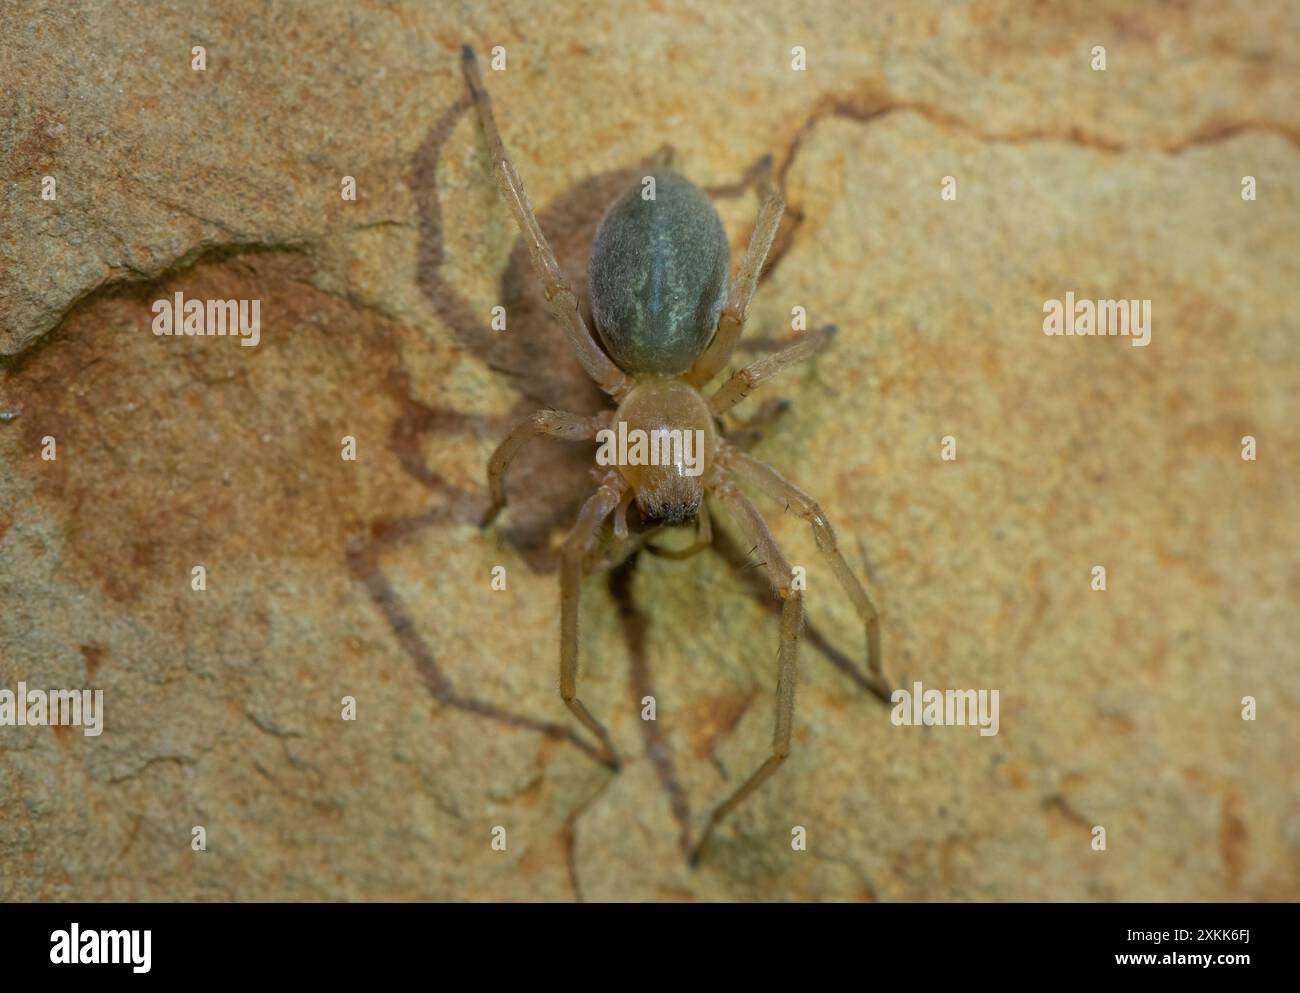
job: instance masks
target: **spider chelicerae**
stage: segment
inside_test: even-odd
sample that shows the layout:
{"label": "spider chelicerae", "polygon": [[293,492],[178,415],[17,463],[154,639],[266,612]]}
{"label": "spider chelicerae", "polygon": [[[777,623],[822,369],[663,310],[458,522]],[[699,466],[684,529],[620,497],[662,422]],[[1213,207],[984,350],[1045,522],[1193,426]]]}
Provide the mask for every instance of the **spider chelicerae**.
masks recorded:
{"label": "spider chelicerae", "polygon": [[767,180],[755,227],[735,279],[729,281],[729,245],[720,219],[708,196],[682,176],[665,169],[630,189],[608,208],[595,235],[588,271],[591,312],[604,349],[593,337],[536,218],[521,181],[503,146],[475,54],[465,45],[461,61],[490,149],[497,184],[521,231],[550,308],[585,371],[617,406],[592,416],[543,409],[510,432],[491,457],[487,471],[492,501],[481,522],[488,526],[505,505],[504,472],[526,442],[541,435],[574,441],[594,441],[617,429],[625,435],[698,439],[698,447],[662,446],[669,459],[624,459],[596,473],[596,490],[584,503],[562,549],[560,694],[567,708],[599,740],[605,763],[616,770],[620,764],[609,733],[577,696],[579,590],[608,518],[619,551],[600,557],[616,561],[633,549],[626,517],[632,502],[650,525],[696,522],[697,542],[673,555],[684,558],[709,545],[712,531],[703,496],[709,490],[733,517],[760,558],[782,603],[774,732],[771,755],[713,811],[690,855],[693,864],[704,854],[718,824],[776,771],[790,752],[799,638],[803,622],[802,595],[790,566],[760,512],[735,484],[747,483],[810,522],[816,542],[854,606],[865,629],[869,687],[885,701],[891,689],[882,664],[877,610],[840,551],[833,529],[816,501],[771,467],[723,438],[721,416],[784,368],[811,356],[835,331],[830,327],[802,334],[795,342],[742,368],[707,398],[702,391],[728,365],[741,334],[749,304],[784,211],[784,198]]}

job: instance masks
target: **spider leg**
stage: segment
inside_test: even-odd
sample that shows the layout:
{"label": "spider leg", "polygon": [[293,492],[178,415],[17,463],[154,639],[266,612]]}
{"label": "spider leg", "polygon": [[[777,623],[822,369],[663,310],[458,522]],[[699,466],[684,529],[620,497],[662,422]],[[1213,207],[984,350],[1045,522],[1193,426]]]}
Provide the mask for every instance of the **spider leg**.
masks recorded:
{"label": "spider leg", "polygon": [[753,543],[779,596],[783,600],[778,658],[775,723],[771,754],[756,771],[713,811],[691,856],[691,864],[697,864],[705,852],[719,823],[778,769],[790,752],[797,667],[797,650],[803,619],[801,592],[793,588],[792,571],[761,515],[751,502],[731,483],[725,480],[715,487],[716,494],[740,525],[748,541]]}
{"label": "spider leg", "polygon": [[580,313],[577,298],[569,286],[541,229],[521,180],[509,158],[501,138],[476,58],[472,49],[467,45],[462,47],[462,65],[466,82],[476,103],[492,158],[495,176],[502,195],[510,209],[523,236],[535,270],[542,281],[545,297],[584,369],[606,393],[619,397],[630,388],[630,381],[597,344]]}
{"label": "spider leg", "polygon": [[648,158],[647,163],[650,168],[656,171],[673,169],[676,157],[676,149],[672,144],[664,143]]}
{"label": "spider leg", "polygon": [[766,463],[746,453],[724,448],[718,455],[718,462],[735,476],[782,503],[811,524],[818,549],[829,562],[839,583],[852,602],[864,626],[867,652],[868,683],[873,693],[885,702],[889,702],[893,688],[883,666],[878,615],[873,602],[839,550],[835,533],[829,521],[815,500]]}
{"label": "spider leg", "polygon": [[527,442],[540,435],[548,435],[565,440],[578,441],[593,440],[602,428],[607,427],[612,417],[610,410],[589,417],[556,410],[540,410],[515,427],[497,447],[488,463],[488,479],[492,502],[480,520],[480,527],[488,526],[505,506],[504,475],[507,468],[519,451]]}
{"label": "spider leg", "polygon": [[727,365],[738,342],[757,283],[785,209],[785,201],[779,190],[771,184],[770,175],[762,181],[760,189],[764,197],[760,205],[754,229],[731,288],[712,342],[683,377],[686,382],[698,388],[710,381]]}
{"label": "spider leg", "polygon": [[577,696],[577,680],[579,649],[578,624],[580,595],[584,561],[595,546],[601,524],[618,506],[627,484],[616,471],[610,471],[605,477],[593,495],[584,503],[574,527],[564,543],[562,554],[561,579],[561,645],[560,690],[562,699],[568,708],[602,743],[606,764],[617,771],[619,760],[607,730],[591,713]]}
{"label": "spider leg", "polygon": [[624,493],[614,513],[613,532],[615,540],[626,545],[629,541],[629,535],[626,516],[628,509],[636,493],[629,487]]}
{"label": "spider leg", "polygon": [[709,400],[710,411],[716,416],[725,413],[746,397],[761,384],[772,378],[789,366],[809,358],[823,344],[837,334],[836,325],[827,325],[806,334],[777,352],[762,357],[738,371],[725,382]]}

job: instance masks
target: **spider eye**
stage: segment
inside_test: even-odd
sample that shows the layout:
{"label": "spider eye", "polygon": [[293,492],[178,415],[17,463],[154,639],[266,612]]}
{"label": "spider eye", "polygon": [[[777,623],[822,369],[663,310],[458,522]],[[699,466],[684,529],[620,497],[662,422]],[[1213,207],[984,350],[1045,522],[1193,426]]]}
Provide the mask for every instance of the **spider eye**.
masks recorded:
{"label": "spider eye", "polygon": [[655,490],[649,490],[638,494],[637,503],[646,519],[655,523],[674,524],[681,524],[693,519],[699,511],[702,496],[701,492],[687,493],[675,492],[664,496]]}

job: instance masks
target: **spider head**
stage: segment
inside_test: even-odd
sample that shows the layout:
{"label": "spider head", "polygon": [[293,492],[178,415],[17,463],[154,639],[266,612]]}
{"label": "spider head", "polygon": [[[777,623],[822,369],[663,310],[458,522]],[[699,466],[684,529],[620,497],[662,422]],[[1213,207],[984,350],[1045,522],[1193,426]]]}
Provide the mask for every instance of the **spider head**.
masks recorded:
{"label": "spider head", "polygon": [[699,510],[703,495],[702,477],[693,477],[670,471],[676,467],[668,466],[668,471],[642,472],[641,487],[636,490],[636,503],[644,518],[649,522],[667,524],[681,524],[694,518]]}
{"label": "spider head", "polygon": [[635,494],[637,506],[646,520],[666,524],[679,524],[694,518],[699,511],[706,482],[710,475],[716,443],[713,419],[704,400],[694,388],[676,379],[652,378],[639,383],[621,403],[610,428],[604,431],[596,462],[606,465],[615,465]]}

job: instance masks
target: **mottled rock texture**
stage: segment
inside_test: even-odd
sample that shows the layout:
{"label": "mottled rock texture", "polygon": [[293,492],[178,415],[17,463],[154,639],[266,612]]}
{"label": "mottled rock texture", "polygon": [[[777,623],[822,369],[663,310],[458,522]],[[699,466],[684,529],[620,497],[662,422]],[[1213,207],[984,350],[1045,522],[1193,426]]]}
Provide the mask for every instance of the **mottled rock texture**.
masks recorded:
{"label": "mottled rock texture", "polygon": [[[105,732],[0,727],[0,899],[1250,900],[1300,898],[1300,575],[1297,288],[1300,284],[1300,7],[1280,2],[871,4],[703,3],[507,4],[182,2],[0,5],[0,406],[0,543],[0,684],[104,690]],[[508,212],[499,200],[457,65],[461,42],[507,49],[507,70],[487,74],[507,142],[575,288],[601,211],[664,144],[716,201],[738,258],[754,220],[756,167],[768,152],[790,203],[739,359],[753,359],[788,337],[792,307],[842,330],[827,352],[766,389],[793,403],[755,450],[818,496],[879,603],[890,668],[933,687],[999,689],[1001,730],[897,727],[842,667],[860,663],[860,629],[801,520],[765,503],[790,560],[807,567],[809,616],[791,760],[722,830],[710,859],[691,872],[681,854],[714,803],[766,754],[778,620],[737,529],[719,519],[719,551],[682,563],[653,558],[585,584],[583,695],[627,759],[618,776],[595,763],[557,695],[558,597],[555,548],[587,487],[592,446],[537,442],[510,475],[511,507],[484,533],[485,458],[510,425],[541,405],[601,409],[544,306]],[[175,294],[261,300],[262,344],[151,335],[151,303]],[[1152,300],[1152,342],[1044,336],[1041,307],[1064,294]],[[358,461],[340,460],[342,436],[357,439]],[[807,828],[808,851],[791,852],[793,826]],[[339,720],[343,696],[357,698],[357,721]],[[207,567],[207,592],[189,588],[195,564]],[[495,305],[507,307],[508,331],[490,330]],[[1094,565],[1107,567],[1107,591],[1089,588]],[[1241,460],[1242,436],[1257,438],[1258,460]],[[193,826],[206,827],[208,851],[191,851]],[[490,849],[493,826],[507,827],[507,851]],[[939,459],[943,437],[957,439],[957,461]],[[1241,720],[1242,697],[1258,700],[1258,720]]]}

